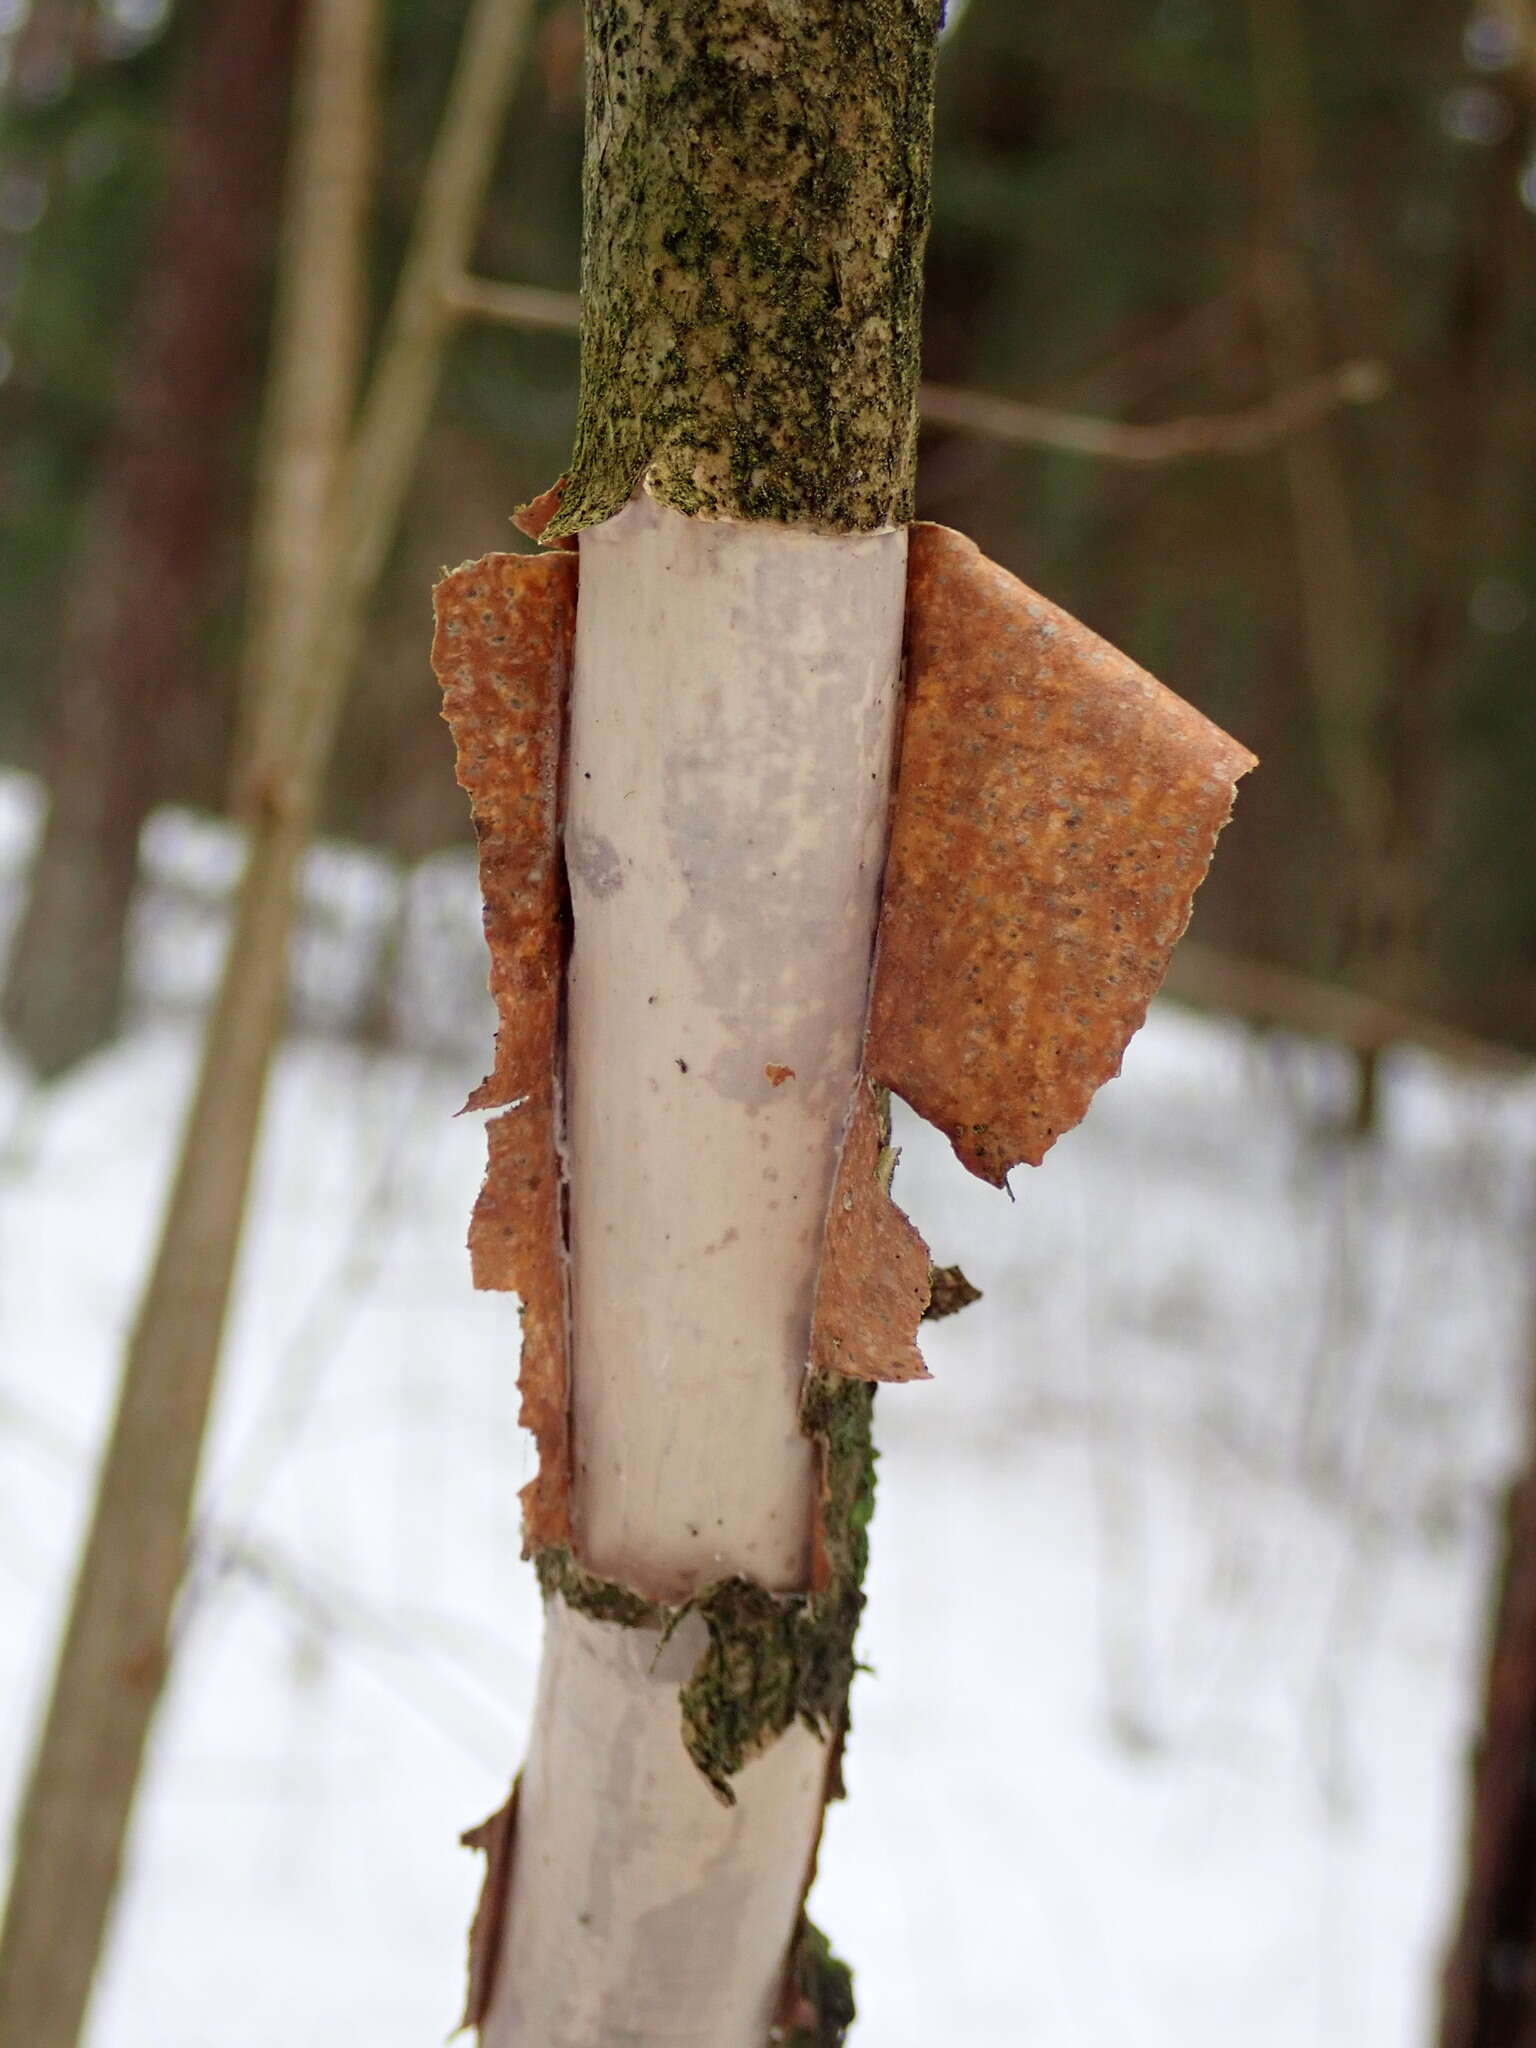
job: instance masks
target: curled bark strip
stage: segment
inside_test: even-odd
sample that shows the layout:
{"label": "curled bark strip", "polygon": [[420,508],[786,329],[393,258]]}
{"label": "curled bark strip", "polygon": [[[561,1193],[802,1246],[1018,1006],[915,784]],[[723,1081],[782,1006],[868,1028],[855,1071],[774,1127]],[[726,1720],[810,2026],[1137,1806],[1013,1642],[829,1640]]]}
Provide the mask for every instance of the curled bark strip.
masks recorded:
{"label": "curled bark strip", "polygon": [[539,1445],[540,1470],[524,1492],[526,1551],[569,1539],[570,1468],[566,1288],[557,1073],[566,932],[558,837],[563,717],[575,619],[576,561],[564,553],[543,557],[495,555],[453,571],[438,587],[433,660],[457,749],[457,777],[470,796],[478,840],[485,927],[498,1026],[494,1067],[465,1107],[506,1109],[489,1127],[489,1168],[469,1229],[472,1268],[476,1287],[517,1292],[522,1301],[521,1419]]}
{"label": "curled bark strip", "polygon": [[941,526],[917,525],[910,532],[905,719],[863,1065],[827,1221],[810,1350],[814,1367],[872,1381],[927,1377],[915,1339],[924,1312],[949,1313],[976,1296],[957,1269],[944,1269],[936,1305],[923,1241],[889,1197],[891,1157],[875,1090],[889,1087],[946,1135],[969,1170],[998,1186],[1021,1160],[1037,1165],[1055,1138],[1081,1120],[1097,1087],[1113,1075],[1163,976],[1251,755],[1116,651],[984,557],[970,540]]}
{"label": "curled bark strip", "polygon": [[563,1185],[552,1083],[488,1125],[489,1157],[487,1174],[473,1212],[469,1233],[472,1275],[476,1289],[515,1292],[521,1299],[520,1422],[533,1436],[539,1455],[538,1471],[522,1490],[525,1556],[571,1540],[571,1465],[566,1287],[567,1271],[563,1238]]}
{"label": "curled bark strip", "polygon": [[477,837],[491,988],[499,1012],[495,1066],[465,1104],[472,1109],[504,1107],[537,1089],[553,1072],[565,942],[557,833],[564,705],[574,632],[576,565],[562,558],[507,555],[491,555],[452,572],[437,586],[433,666],[443,690],[443,714],[456,741],[458,781],[470,796]]}
{"label": "curled bark strip", "polygon": [[862,1075],[857,1085],[828,1213],[811,1344],[812,1366],[866,1380],[901,1381],[929,1378],[916,1342],[917,1327],[928,1304],[930,1260],[926,1243],[888,1194],[896,1157],[889,1145],[888,1105]]}
{"label": "curled bark strip", "polygon": [[544,543],[545,529],[558,513],[568,480],[563,474],[553,485],[516,510],[512,522],[518,529],[532,539],[564,551],[574,551],[579,547],[575,535],[559,537]]}
{"label": "curled bark strip", "polygon": [[520,1783],[518,1779],[503,1807],[460,1837],[462,1846],[486,1855],[486,1867],[469,1934],[466,2003],[458,2031],[479,2027],[489,2011],[510,1886],[513,1844]]}
{"label": "curled bark strip", "polygon": [[996,1186],[1020,1160],[1038,1164],[1053,1141],[1082,1118],[1096,1089],[1113,1075],[1163,976],[1251,755],[1113,648],[981,555],[972,542],[942,526],[916,525],[910,535],[905,723],[866,1046],[866,1070],[947,1135],[964,1165]]}

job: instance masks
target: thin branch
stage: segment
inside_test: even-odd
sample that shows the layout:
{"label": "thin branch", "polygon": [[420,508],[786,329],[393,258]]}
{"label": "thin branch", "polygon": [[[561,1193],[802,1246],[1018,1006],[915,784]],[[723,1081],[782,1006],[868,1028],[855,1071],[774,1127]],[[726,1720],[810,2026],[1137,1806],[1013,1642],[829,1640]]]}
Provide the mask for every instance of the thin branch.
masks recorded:
{"label": "thin branch", "polygon": [[457,318],[444,283],[464,271],[505,126],[505,117],[527,38],[534,0],[476,0],[468,19],[373,373],[343,470],[327,559],[332,597],[309,658],[291,673],[292,724],[278,733],[255,774],[261,799],[279,809],[312,807],[324,772],[369,600],[393,541],[435,394],[444,349]]}
{"label": "thin branch", "polygon": [[1530,1071],[1531,1055],[1512,1044],[1477,1037],[1430,1015],[1185,938],[1175,952],[1162,993],[1193,1006],[1335,1043],[1363,1054],[1408,1045],[1463,1067],[1510,1074]]}
{"label": "thin branch", "polygon": [[444,345],[455,322],[443,283],[464,273],[505,128],[506,116],[529,32],[534,0],[476,0],[466,25],[448,102],[427,171],[402,269],[349,459],[343,497],[337,568],[353,602],[374,588],[392,541],[435,393]]}
{"label": "thin branch", "polygon": [[[1283,440],[1343,404],[1367,404],[1382,398],[1390,384],[1384,364],[1360,359],[1307,378],[1254,407],[1235,412],[1148,424],[1115,422],[974,391],[929,383],[920,386],[919,401],[923,422],[950,426],[1009,445],[1049,448],[1105,460],[1141,464],[1256,452]],[[579,302],[576,295],[462,275],[444,286],[445,303],[454,313],[530,330],[575,333],[579,330]]]}
{"label": "thin branch", "polygon": [[1285,439],[1341,405],[1372,403],[1385,394],[1389,381],[1383,364],[1360,359],[1301,381],[1258,405],[1230,413],[1189,417],[1151,424],[1113,422],[981,393],[924,383],[920,390],[920,410],[925,424],[944,424],[1014,445],[1050,448],[1116,462],[1146,464],[1257,452]]}
{"label": "thin branch", "polygon": [[[247,606],[249,625],[242,680],[242,726],[233,781],[238,803],[245,759],[266,751],[265,725],[284,702],[289,679],[305,662],[319,595],[321,558],[357,397],[366,293],[366,226],[378,140],[376,95],[354,83],[374,78],[379,27],[367,7],[345,12],[328,24],[324,8],[315,8],[305,31],[312,38],[323,33],[337,45],[325,60],[300,64],[294,91],[295,144],[288,169],[283,260],[276,281],[273,332],[283,340],[272,349],[258,454]],[[339,78],[354,80],[353,91],[335,97]]]}
{"label": "thin branch", "polygon": [[524,329],[578,334],[580,321],[580,301],[576,294],[523,285],[499,282],[462,274],[449,280],[444,287],[444,297],[449,307],[459,316],[483,319]]}

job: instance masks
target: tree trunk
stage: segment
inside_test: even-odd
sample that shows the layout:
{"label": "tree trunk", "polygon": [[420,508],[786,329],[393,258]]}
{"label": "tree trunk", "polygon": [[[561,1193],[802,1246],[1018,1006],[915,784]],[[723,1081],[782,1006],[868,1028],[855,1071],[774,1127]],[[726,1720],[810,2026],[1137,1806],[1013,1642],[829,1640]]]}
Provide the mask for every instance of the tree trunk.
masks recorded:
{"label": "tree trunk", "polygon": [[[531,0],[473,0],[374,374],[351,445],[342,446],[355,365],[305,363],[307,350],[353,347],[363,262],[361,225],[375,110],[379,0],[313,0],[291,178],[288,271],[274,351],[274,443],[265,460],[255,583],[267,612],[249,636],[250,687],[240,807],[250,840],[234,925],[160,1240],[124,1364],[121,1394],[18,1835],[17,1875],[0,1944],[0,2039],[40,2048],[74,2048],[113,1892],[143,1751],[166,1666],[172,1608],[183,1573],[196,1475],[240,1241],[250,1170],[287,991],[293,901],[366,602],[394,531],[452,317],[444,286],[462,268],[493,163],[531,12]],[[284,519],[302,519],[303,535],[281,531]]]}
{"label": "tree trunk", "polygon": [[[45,2048],[76,2048],[117,1887],[144,1751],[169,1659],[169,1640],[266,1071],[281,1019],[291,895],[309,820],[292,804],[251,847],[228,959],[160,1244],[125,1359],[121,1390],[38,1748],[18,1825],[13,1883],[0,1943],[0,2039]],[[256,513],[266,617],[251,630],[252,673],[271,691],[302,695],[307,678],[270,665],[311,653],[325,593],[325,539],[354,393],[378,30],[376,0],[315,0],[307,16],[288,181],[288,247],[279,295],[266,501]],[[283,518],[298,519],[286,557],[269,544]]]}
{"label": "tree trunk", "polygon": [[[803,1419],[813,1288],[864,1023],[896,719],[914,442],[920,264],[925,229],[937,0],[731,0],[713,6],[591,0],[581,410],[573,472],[549,535],[581,530],[581,579],[567,771],[566,850],[573,916],[566,1058],[571,1286],[574,1555],[545,1553],[546,1657],[515,1821],[505,1925],[479,1929],[498,1961],[479,2018],[488,2048],[764,2047],[783,1997],[846,1707],[839,1696],[824,1736],[795,1720],[771,1741],[745,1735],[746,1765],[701,1771],[680,1736],[681,1695],[708,1639],[727,1663],[759,1654],[717,1597],[758,1618],[810,1593],[818,1465]],[[868,1501],[868,1390],[848,1383],[859,1472],[842,1534],[854,1552]],[[687,1603],[711,1592],[665,1631],[655,1603]]]}
{"label": "tree trunk", "polygon": [[166,186],[125,339],[119,404],[85,508],[67,582],[49,750],[51,803],[7,980],[2,1020],[36,1073],[50,1079],[108,1041],[119,1027],[123,995],[125,927],[135,880],[140,828],[161,787],[161,739],[187,700],[219,523],[231,436],[249,390],[253,316],[273,215],[278,153],[273,145],[290,68],[297,0],[217,0],[197,14],[172,113]]}
{"label": "tree trunk", "polygon": [[1500,1581],[1487,1660],[1482,1722],[1472,1774],[1463,1899],[1444,1971],[1438,2048],[1536,2048],[1536,1438],[1531,1439],[1526,1464],[1508,1497]]}

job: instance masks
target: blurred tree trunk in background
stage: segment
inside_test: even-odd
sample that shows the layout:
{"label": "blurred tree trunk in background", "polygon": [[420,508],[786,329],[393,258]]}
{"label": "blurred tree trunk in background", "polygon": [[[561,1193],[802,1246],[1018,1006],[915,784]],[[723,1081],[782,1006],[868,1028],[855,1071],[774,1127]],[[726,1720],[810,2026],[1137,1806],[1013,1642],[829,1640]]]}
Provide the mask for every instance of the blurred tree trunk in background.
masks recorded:
{"label": "blurred tree trunk in background", "polygon": [[32,0],[15,40],[12,56],[10,94],[24,105],[46,104],[67,88],[80,61],[95,56],[97,10],[90,0]]}
{"label": "blurred tree trunk in background", "polygon": [[142,823],[158,794],[163,735],[185,701],[219,536],[219,506],[229,469],[229,443],[249,394],[256,306],[274,217],[282,105],[291,63],[297,0],[210,0],[188,16],[189,43],[171,111],[164,191],[125,340],[116,411],[80,521],[64,598],[48,748],[51,804],[8,977],[2,1017],[19,1048],[42,1078],[55,1076],[111,1038],[120,1022],[125,964],[124,937]]}
{"label": "blurred tree trunk in background", "polygon": [[1534,1417],[1526,1465],[1510,1492],[1505,1519],[1505,1550],[1487,1662],[1482,1725],[1473,1766],[1465,1861],[1465,1891],[1444,1971],[1438,2048],[1536,2048],[1536,1421]]}

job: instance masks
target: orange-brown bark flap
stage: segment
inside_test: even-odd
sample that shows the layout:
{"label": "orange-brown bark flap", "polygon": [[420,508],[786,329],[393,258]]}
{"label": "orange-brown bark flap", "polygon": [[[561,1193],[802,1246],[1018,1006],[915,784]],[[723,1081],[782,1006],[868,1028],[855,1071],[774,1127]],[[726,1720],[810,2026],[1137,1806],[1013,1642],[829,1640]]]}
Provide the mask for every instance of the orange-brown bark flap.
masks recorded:
{"label": "orange-brown bark flap", "polygon": [[813,1365],[866,1380],[899,1381],[929,1378],[915,1339],[929,1297],[929,1257],[926,1243],[888,1194],[895,1158],[888,1145],[888,1118],[884,1103],[862,1076],[856,1090],[827,1219],[811,1340]]}
{"label": "orange-brown bark flap", "polygon": [[1053,1141],[1082,1118],[1096,1089],[1115,1074],[1166,968],[1251,755],[1126,658],[945,528],[919,524],[910,533],[905,724],[866,1047],[866,1070],[947,1135],[965,1166],[996,1186],[1020,1160],[1038,1164]]}
{"label": "orange-brown bark flap", "polygon": [[469,1244],[475,1288],[516,1292],[521,1299],[520,1422],[533,1436],[540,1456],[536,1476],[522,1489],[525,1555],[569,1541],[571,1472],[566,1294],[567,1269],[563,1238],[563,1191],[551,1083],[488,1124],[489,1167],[470,1222]]}
{"label": "orange-brown bark flap", "polygon": [[465,1106],[480,1109],[505,1106],[536,1088],[553,1071],[564,952],[558,837],[559,780],[564,706],[574,630],[577,563],[564,556],[492,555],[450,573],[437,587],[433,665],[443,689],[443,711],[456,743],[458,780],[469,794],[478,841],[485,930],[491,960],[490,987],[499,1012],[495,1065]]}
{"label": "orange-brown bark flap", "polygon": [[565,1252],[556,1082],[566,938],[558,835],[563,719],[574,630],[577,563],[562,553],[545,557],[494,555],[455,571],[438,586],[433,662],[444,692],[444,714],[456,739],[459,779],[470,795],[478,837],[485,928],[498,1018],[495,1064],[466,1107],[506,1109],[489,1126],[489,1167],[469,1228],[475,1286],[516,1292],[522,1301],[521,1418],[539,1446],[539,1474],[524,1490],[526,1551],[569,1540],[570,1464]]}

